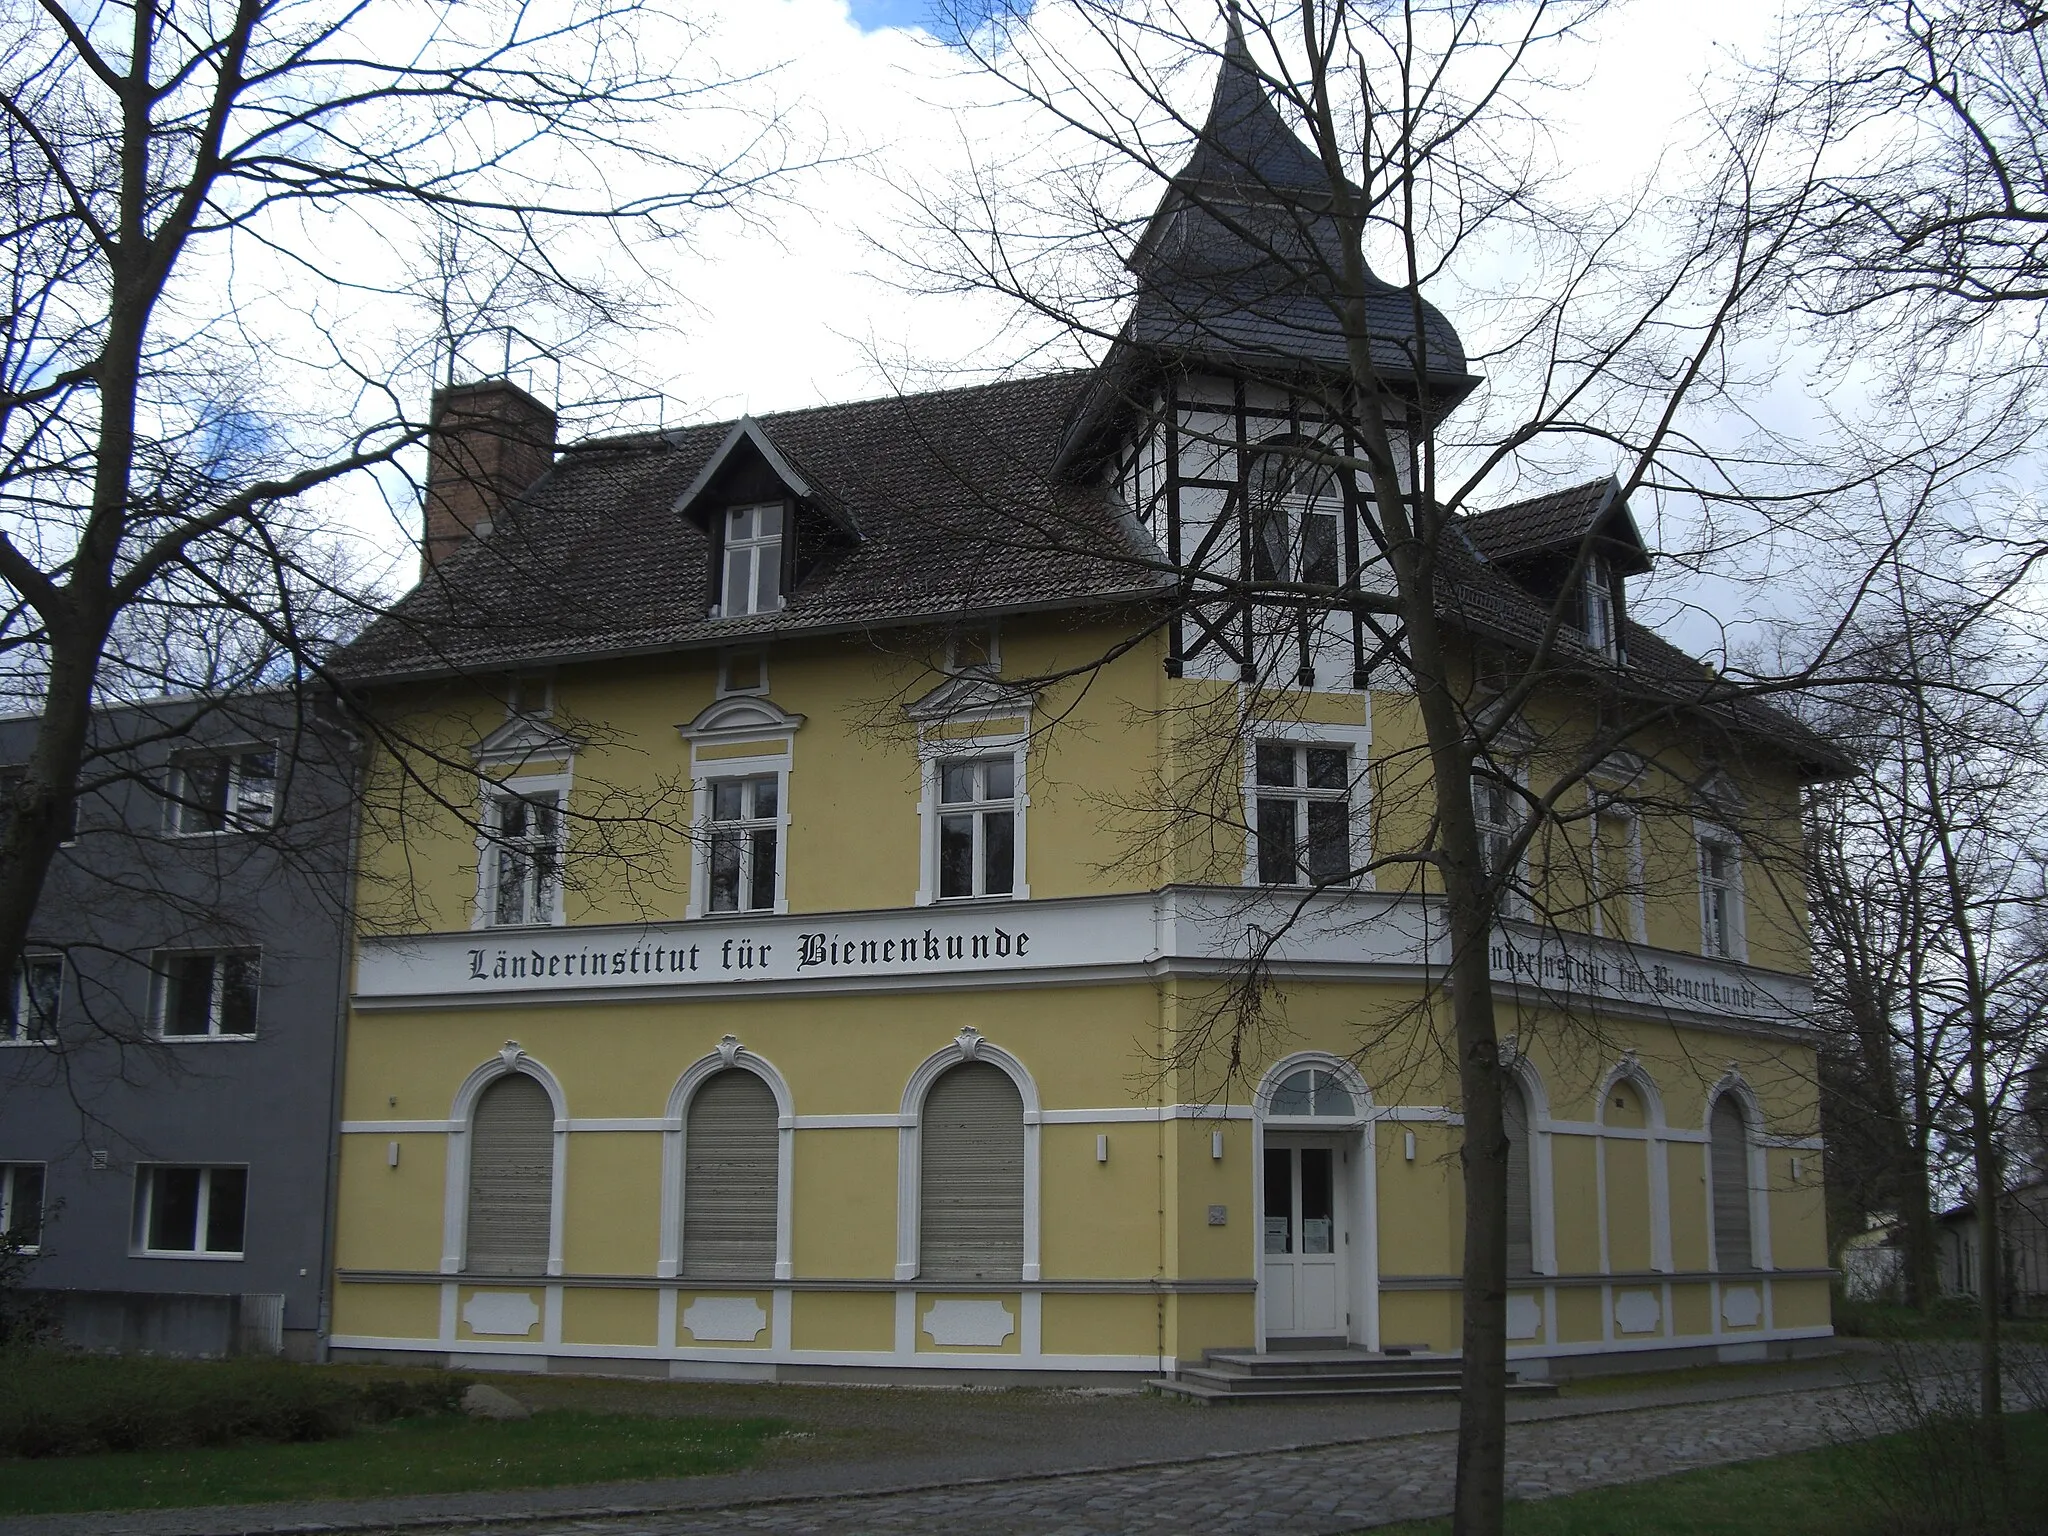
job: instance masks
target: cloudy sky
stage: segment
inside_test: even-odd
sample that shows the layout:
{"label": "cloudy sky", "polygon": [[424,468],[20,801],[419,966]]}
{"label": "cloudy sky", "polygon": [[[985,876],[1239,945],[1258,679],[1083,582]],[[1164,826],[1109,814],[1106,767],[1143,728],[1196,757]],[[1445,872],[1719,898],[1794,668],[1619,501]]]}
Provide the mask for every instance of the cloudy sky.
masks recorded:
{"label": "cloudy sky", "polygon": [[[905,359],[948,362],[1019,343],[999,339],[1010,313],[1000,305],[906,292],[907,274],[889,258],[908,213],[900,188],[936,182],[957,171],[969,155],[999,155],[1005,116],[962,109],[989,94],[963,57],[924,30],[932,10],[923,0],[717,0],[719,57],[729,65],[783,63],[775,89],[784,100],[810,112],[855,159],[805,175],[789,201],[766,210],[767,227],[715,222],[668,264],[672,279],[691,301],[670,335],[640,348],[650,383],[666,391],[671,415],[720,416],[860,397],[891,386],[893,366]],[[1583,174],[1611,183],[1618,196],[1678,134],[1702,70],[1726,66],[1732,49],[1762,49],[1778,7],[1755,0],[1721,0],[1713,6],[1640,0],[1616,9],[1594,47],[1567,63],[1577,88],[1552,100],[1560,155]]]}

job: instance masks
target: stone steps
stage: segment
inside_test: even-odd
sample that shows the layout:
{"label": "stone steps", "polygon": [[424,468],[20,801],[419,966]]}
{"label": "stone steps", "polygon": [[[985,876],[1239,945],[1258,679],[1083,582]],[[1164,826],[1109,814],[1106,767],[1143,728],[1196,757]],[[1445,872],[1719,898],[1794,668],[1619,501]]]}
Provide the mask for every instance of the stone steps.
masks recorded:
{"label": "stone steps", "polygon": [[[1245,1350],[1213,1350],[1206,1352],[1203,1364],[1146,1383],[1153,1391],[1209,1405],[1238,1403],[1362,1397],[1388,1399],[1456,1398],[1459,1388],[1459,1361],[1455,1355],[1416,1353],[1382,1354],[1348,1348],[1280,1351],[1263,1354]],[[1555,1396],[1556,1388],[1548,1382],[1518,1382],[1511,1371],[1508,1391],[1515,1396]]]}

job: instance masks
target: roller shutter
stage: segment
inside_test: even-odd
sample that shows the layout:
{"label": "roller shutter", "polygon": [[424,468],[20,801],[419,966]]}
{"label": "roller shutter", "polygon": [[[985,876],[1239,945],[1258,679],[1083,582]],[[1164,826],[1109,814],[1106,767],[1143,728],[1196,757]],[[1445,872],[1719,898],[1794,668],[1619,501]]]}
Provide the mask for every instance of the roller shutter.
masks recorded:
{"label": "roller shutter", "polygon": [[768,1084],[751,1072],[734,1068],[714,1074],[691,1097],[686,1119],[682,1272],[693,1278],[772,1279],[776,1254],[778,1190],[778,1109]]}
{"label": "roller shutter", "polygon": [[1754,1268],[1748,1164],[1749,1154],[1746,1122],[1734,1096],[1725,1093],[1715,1102],[1710,1129],[1711,1176],[1716,1267],[1724,1272]]}
{"label": "roller shutter", "polygon": [[546,1091],[533,1077],[514,1073],[486,1087],[476,1104],[471,1126],[466,1269],[480,1274],[544,1275],[549,1254],[554,1161],[554,1108]]}
{"label": "roller shutter", "polygon": [[1533,1211],[1530,1136],[1526,1103],[1519,1086],[1508,1080],[1503,1089],[1503,1117],[1508,1140],[1507,1185],[1507,1272],[1513,1277],[1533,1274]]}
{"label": "roller shutter", "polygon": [[1021,1098],[1007,1074],[987,1063],[967,1063],[945,1072],[926,1096],[921,1117],[920,1274],[926,1279],[1017,1283],[1022,1273],[1024,1210],[1024,1139]]}

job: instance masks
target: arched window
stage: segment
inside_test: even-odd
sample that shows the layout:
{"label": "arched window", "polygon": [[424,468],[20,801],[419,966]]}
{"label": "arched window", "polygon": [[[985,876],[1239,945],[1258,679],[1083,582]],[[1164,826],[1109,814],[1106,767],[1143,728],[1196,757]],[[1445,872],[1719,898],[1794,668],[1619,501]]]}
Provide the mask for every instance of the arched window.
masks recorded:
{"label": "arched window", "polygon": [[1025,1202],[1023,1102],[1016,1086],[1002,1069],[986,1062],[965,1062],[946,1071],[927,1092],[920,1115],[919,1270],[924,1278],[954,1281],[1018,1282],[1023,1267]]}
{"label": "arched window", "polygon": [[1507,1176],[1507,1269],[1510,1276],[1527,1276],[1534,1273],[1532,1158],[1530,1154],[1530,1132],[1527,1100],[1519,1084],[1510,1077],[1503,1082],[1503,1120],[1508,1142]]}
{"label": "arched window", "polygon": [[488,1085],[476,1099],[471,1117],[467,1206],[465,1272],[535,1276],[546,1272],[549,1258],[554,1168],[554,1105],[542,1083],[523,1073],[511,1073]]}
{"label": "arched window", "polygon": [[1747,1121],[1736,1094],[1724,1092],[1716,1099],[1710,1121],[1711,1188],[1716,1268],[1725,1272],[1755,1268],[1749,1176],[1749,1138]]}
{"label": "arched window", "polygon": [[1273,1089],[1267,1112],[1272,1117],[1320,1117],[1353,1118],[1358,1112],[1351,1094],[1331,1071],[1323,1068],[1306,1067],[1292,1072]]}
{"label": "arched window", "polygon": [[1343,580],[1342,522],[1343,496],[1333,471],[1287,450],[1270,450],[1259,455],[1251,467],[1249,482],[1252,576],[1257,580],[1335,587]]}
{"label": "arched window", "polygon": [[778,1172],[778,1108],[770,1087],[754,1072],[732,1067],[710,1076],[689,1099],[685,1127],[681,1272],[688,1277],[762,1280],[774,1276],[777,1250]]}

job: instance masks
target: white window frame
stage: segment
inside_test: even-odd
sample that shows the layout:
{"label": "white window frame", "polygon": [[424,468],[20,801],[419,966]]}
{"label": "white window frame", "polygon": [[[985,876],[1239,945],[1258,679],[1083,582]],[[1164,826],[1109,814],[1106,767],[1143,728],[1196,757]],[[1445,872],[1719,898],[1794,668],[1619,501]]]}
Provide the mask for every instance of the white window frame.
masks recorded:
{"label": "white window frame", "polygon": [[[1481,780],[1494,781],[1503,786],[1512,807],[1523,807],[1526,790],[1526,766],[1518,761],[1505,765],[1500,772],[1490,771],[1484,761],[1475,761],[1468,783],[1475,823],[1480,838],[1482,859],[1485,861],[1489,830],[1512,840],[1519,829],[1519,825],[1505,825],[1482,818],[1476,791]],[[1525,844],[1516,862],[1507,888],[1495,914],[1498,918],[1527,919],[1530,908],[1530,845]]]}
{"label": "white window frame", "polygon": [[[930,759],[936,787],[935,824],[936,861],[933,868],[932,883],[937,902],[949,904],[973,901],[997,901],[1010,899],[1016,883],[1019,788],[1018,772],[1019,754],[1000,749],[994,752],[947,754]],[[944,821],[964,816],[972,820],[970,892],[947,895],[943,889]],[[1012,830],[1011,890],[999,891],[987,890],[987,825],[991,815],[1008,816]],[[964,766],[973,772],[976,796],[967,800],[945,799],[945,776],[948,766]],[[987,794],[987,766],[1007,762],[1011,775],[1010,792],[1002,797]]]}
{"label": "white window frame", "polygon": [[[762,648],[740,648],[719,652],[715,696],[720,699],[734,697],[766,697],[770,692],[767,651]],[[733,682],[733,664],[743,658],[752,660],[757,668],[757,681],[751,685],[735,686]]]}
{"label": "white window frame", "polygon": [[[786,844],[789,822],[786,804],[786,762],[762,771],[732,772],[711,771],[698,780],[702,853],[704,915],[721,918],[741,918],[786,911]],[[721,830],[737,831],[742,847],[741,890],[744,897],[753,897],[752,833],[771,830],[775,835],[774,896],[768,904],[747,903],[733,909],[717,909],[710,904],[714,845]],[[775,812],[768,816],[743,815],[733,820],[716,817],[717,788],[737,782],[744,787],[764,780],[775,785]]]}
{"label": "white window frame", "polygon": [[[925,734],[919,745],[921,792],[918,813],[920,820],[920,886],[914,901],[918,906],[955,905],[1028,900],[1027,831],[1031,800],[1027,775],[1029,730],[987,731],[973,736],[943,737]],[[941,763],[951,760],[1006,756],[1012,760],[1013,867],[1010,893],[941,898],[940,891],[940,819],[949,809],[941,800]]]}
{"label": "white window frame", "polygon": [[[1695,866],[1699,892],[1698,915],[1701,926],[1699,951],[1703,957],[1744,963],[1747,959],[1746,908],[1744,885],[1744,862],[1741,841],[1721,825],[1695,819]],[[1727,896],[1727,945],[1723,948],[1715,947],[1709,913],[1710,893],[1718,887]],[[1709,881],[1706,865],[1708,847],[1724,848],[1732,860],[1730,877],[1720,883]]]}
{"label": "white window frame", "polygon": [[[182,1163],[143,1163],[136,1167],[137,1189],[131,1249],[133,1256],[234,1263],[246,1259],[249,1218],[247,1164],[234,1163],[202,1164]],[[243,1248],[232,1251],[204,1249],[156,1249],[148,1246],[157,1175],[162,1171],[196,1168],[200,1175],[199,1196],[194,1222],[194,1243],[204,1243],[210,1218],[213,1178],[216,1172],[238,1170],[244,1173]]]}
{"label": "white window frame", "polygon": [[[549,671],[528,671],[509,674],[507,681],[505,705],[508,719],[544,720],[551,717],[555,707],[554,674]],[[532,701],[537,693],[537,704]]]}
{"label": "white window frame", "polygon": [[[718,546],[718,593],[712,616],[720,618],[739,618],[780,611],[787,606],[788,596],[785,585],[784,545],[791,533],[795,507],[786,499],[736,504],[720,510],[721,525]],[[737,514],[773,507],[779,514],[778,532],[772,537],[758,534],[735,540],[731,532],[732,520]],[[746,606],[735,608],[730,600],[727,588],[733,554],[737,552],[749,553]],[[755,607],[762,558],[771,554],[776,568],[776,601],[773,608]]]}
{"label": "white window frame", "polygon": [[1588,648],[1612,660],[1619,652],[1619,618],[1613,592],[1611,568],[1606,560],[1596,553],[1590,556],[1581,583],[1582,622],[1580,628]]}
{"label": "white window frame", "polygon": [[[1638,945],[1647,944],[1646,879],[1641,813],[1634,807],[1614,797],[1599,798],[1589,818],[1590,930],[1595,936],[1624,940]],[[1601,825],[1618,821],[1626,824],[1625,856],[1627,860],[1626,887],[1629,932],[1625,935],[1605,933],[1605,875],[1601,863]]]}
{"label": "white window frame", "polygon": [[[566,769],[554,774],[516,776],[500,779],[484,776],[478,790],[477,885],[471,926],[473,930],[557,927],[564,925],[564,881],[568,838],[567,810],[571,789],[571,775]],[[497,922],[497,856],[505,847],[493,833],[500,798],[535,798],[551,793],[556,796],[557,818],[554,846],[554,875],[546,893],[545,914],[537,921],[518,923]]]}
{"label": "white window frame", "polygon": [[41,1174],[41,1185],[36,1214],[37,1242],[20,1244],[15,1252],[32,1255],[40,1253],[44,1219],[48,1209],[48,1165],[42,1161],[0,1162],[0,1240],[4,1240],[13,1228],[16,1203],[19,1196],[17,1175],[20,1170],[33,1168]]}
{"label": "white window frame", "polygon": [[[0,1036],[0,1045],[25,1046],[48,1046],[56,1043],[58,1027],[61,1021],[65,984],[68,979],[68,965],[64,955],[29,952],[21,957],[13,973],[5,979],[11,994],[13,1021]],[[28,974],[31,967],[54,966],[57,974],[55,1004],[47,1019],[43,1020],[45,1033],[33,1034],[24,1031],[22,1023],[33,1010],[31,1004],[33,995],[28,986]]]}
{"label": "white window frame", "polygon": [[[1246,838],[1242,880],[1247,887],[1264,887],[1259,875],[1256,802],[1263,794],[1270,798],[1294,798],[1297,802],[1333,796],[1257,784],[1257,748],[1260,743],[1285,744],[1298,749],[1314,747],[1344,750],[1347,756],[1347,790],[1350,868],[1359,869],[1370,862],[1369,822],[1366,791],[1371,727],[1282,722],[1249,727],[1243,761],[1243,787]],[[1368,870],[1345,889],[1372,890],[1374,881]],[[1297,883],[1269,887],[1276,890],[1307,890],[1313,883],[1306,879]]]}
{"label": "white window frame", "polygon": [[[175,754],[170,765],[166,803],[167,835],[182,838],[219,837],[267,828],[276,824],[278,804],[283,792],[282,752],[275,744],[251,743],[226,747],[201,749]],[[222,813],[223,825],[217,828],[187,828],[182,824],[186,814],[197,810],[196,803],[186,798],[187,765],[198,760],[220,760],[226,763],[227,780]],[[246,758],[265,753],[273,758],[270,805],[260,818],[245,815],[241,802],[246,775],[242,764]]]}
{"label": "white window frame", "polygon": [[[990,620],[985,623],[966,625],[948,634],[945,647],[945,672],[950,676],[998,677],[1002,668],[1001,629],[998,621]],[[978,661],[972,657],[967,642],[970,635],[980,638],[982,655]]]}
{"label": "white window frame", "polygon": [[1257,477],[1263,459],[1272,461],[1303,475],[1320,474],[1327,489],[1311,494],[1292,489],[1276,495],[1267,506],[1252,505],[1246,509],[1252,521],[1250,540],[1254,570],[1262,554],[1260,513],[1269,513],[1282,523],[1286,545],[1286,566],[1269,577],[1252,576],[1256,580],[1271,580],[1288,585],[1307,586],[1305,528],[1309,516],[1328,516],[1334,524],[1335,580],[1330,584],[1315,583],[1319,591],[1341,588],[1349,576],[1345,536],[1346,504],[1341,481],[1335,468],[1290,455],[1290,449],[1311,450],[1321,445],[1295,440],[1278,444],[1249,443],[1249,475]]}
{"label": "white window frame", "polygon": [[[248,1040],[256,1038],[261,1028],[262,992],[262,961],[260,948],[231,946],[212,950],[159,950],[152,958],[150,1017],[151,1034],[168,1043],[201,1042],[215,1040]],[[166,1028],[170,1015],[170,976],[166,969],[167,962],[205,958],[212,960],[207,1012],[208,1028],[204,1033],[171,1033]],[[254,966],[255,996],[251,1029],[245,1032],[227,1032],[221,1029],[224,994],[222,983],[223,962],[232,957],[246,957]]]}

